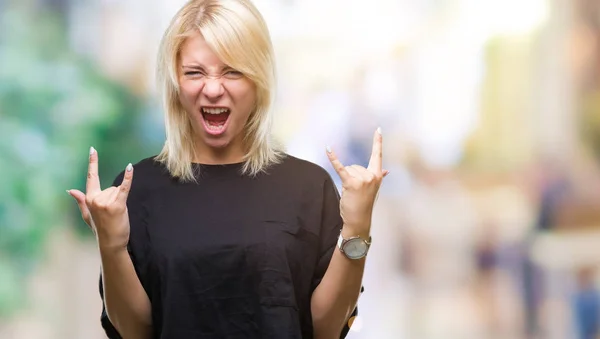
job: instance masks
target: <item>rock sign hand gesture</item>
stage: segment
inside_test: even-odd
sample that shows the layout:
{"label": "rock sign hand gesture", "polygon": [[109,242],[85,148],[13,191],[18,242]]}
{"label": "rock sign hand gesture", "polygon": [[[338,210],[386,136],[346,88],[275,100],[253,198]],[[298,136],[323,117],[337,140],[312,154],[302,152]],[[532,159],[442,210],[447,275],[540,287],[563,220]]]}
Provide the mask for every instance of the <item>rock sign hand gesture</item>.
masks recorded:
{"label": "rock sign hand gesture", "polygon": [[344,166],[340,161],[332,150],[328,146],[327,154],[330,161],[342,182],[342,191],[340,203],[340,212],[344,223],[344,227],[350,229],[354,235],[368,234],[370,230],[372,213],[379,189],[383,179],[389,172],[382,169],[382,137],[381,130],[379,127],[374,135],[372,151],[371,157],[367,168],[358,165]]}
{"label": "rock sign hand gesture", "polygon": [[81,212],[82,217],[86,223],[96,235],[99,247],[104,249],[115,250],[126,248],[129,239],[130,229],[129,220],[126,202],[130,189],[133,178],[133,167],[130,163],[126,168],[123,180],[120,186],[116,187],[112,187],[102,190],[100,186],[100,181],[98,173],[98,152],[92,147],[90,151],[88,172],[86,184],[86,193],[73,189],[67,191],[76,201]]}

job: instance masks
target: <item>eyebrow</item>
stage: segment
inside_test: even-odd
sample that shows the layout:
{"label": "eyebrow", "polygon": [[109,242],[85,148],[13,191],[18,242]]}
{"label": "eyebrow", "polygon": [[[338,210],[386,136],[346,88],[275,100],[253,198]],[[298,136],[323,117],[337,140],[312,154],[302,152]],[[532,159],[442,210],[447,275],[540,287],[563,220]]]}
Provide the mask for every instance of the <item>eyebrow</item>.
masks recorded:
{"label": "eyebrow", "polygon": [[[205,70],[205,67],[202,65],[197,65],[191,64],[193,65],[182,65],[181,68],[197,70]],[[221,67],[221,70],[231,69],[233,68],[227,65],[225,65]]]}
{"label": "eyebrow", "polygon": [[181,68],[186,68],[193,69],[204,70],[204,67],[200,65],[182,65]]}

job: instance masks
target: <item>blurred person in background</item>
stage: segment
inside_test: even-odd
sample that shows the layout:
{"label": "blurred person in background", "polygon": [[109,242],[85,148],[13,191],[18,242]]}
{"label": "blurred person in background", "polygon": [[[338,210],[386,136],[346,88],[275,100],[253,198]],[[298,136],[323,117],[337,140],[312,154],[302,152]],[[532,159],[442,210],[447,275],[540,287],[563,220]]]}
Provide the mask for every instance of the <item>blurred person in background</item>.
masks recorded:
{"label": "blurred person in background", "polygon": [[382,169],[382,137],[379,129],[374,133],[371,157],[367,168],[356,165],[345,167],[329,147],[326,153],[342,182],[341,199],[332,179],[324,169],[316,165],[285,154],[271,139],[271,102],[273,97],[274,71],[273,51],[267,27],[261,15],[249,0],[194,0],[188,2],[174,17],[163,38],[159,52],[158,75],[164,103],[167,142],[160,154],[129,166],[115,179],[112,187],[102,190],[98,176],[99,153],[90,148],[88,176],[85,193],[77,190],[68,191],[76,200],[83,218],[95,233],[102,262],[100,290],[104,305],[102,324],[109,338],[217,338],[232,337],[255,338],[332,338],[345,336],[360,293],[366,256],[369,248],[372,211],[381,182],[387,171]]}
{"label": "blurred person in background", "polygon": [[489,336],[500,332],[500,328],[498,310],[498,306],[495,299],[496,289],[496,282],[498,278],[499,262],[498,254],[499,250],[499,244],[497,230],[498,226],[491,222],[485,222],[482,226],[482,232],[476,240],[474,248],[475,256],[476,277],[475,282],[475,292],[479,300],[479,305],[481,306],[483,323]]}
{"label": "blurred person in background", "polygon": [[595,285],[595,280],[596,270],[592,267],[583,267],[576,272],[577,290],[573,299],[573,307],[575,319],[575,323],[578,339],[597,339],[600,335],[600,292]]}
{"label": "blurred person in background", "polygon": [[542,331],[540,309],[544,299],[544,291],[547,284],[544,269],[538,264],[536,264],[531,256],[531,249],[538,235],[545,232],[551,232],[556,226],[556,212],[561,202],[570,191],[570,186],[566,170],[557,160],[551,159],[543,159],[541,163],[540,172],[538,173],[539,179],[538,195],[539,203],[536,220],[534,226],[524,240],[524,256],[522,259],[522,288],[525,316],[525,329],[528,338],[536,338],[540,336]]}

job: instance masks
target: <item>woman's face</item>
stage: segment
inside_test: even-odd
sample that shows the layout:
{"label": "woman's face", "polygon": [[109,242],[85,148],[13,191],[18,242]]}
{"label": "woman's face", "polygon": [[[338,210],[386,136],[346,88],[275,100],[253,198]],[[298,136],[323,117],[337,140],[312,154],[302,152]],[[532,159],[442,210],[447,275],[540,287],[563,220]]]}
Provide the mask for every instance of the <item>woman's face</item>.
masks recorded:
{"label": "woman's face", "polygon": [[179,98],[184,108],[188,113],[196,134],[197,149],[203,154],[224,155],[229,158],[243,156],[244,152],[243,138],[244,126],[255,107],[256,99],[256,91],[254,83],[234,69],[223,63],[213,52],[200,33],[195,33],[186,40],[182,46],[179,58],[179,79],[180,91]]}

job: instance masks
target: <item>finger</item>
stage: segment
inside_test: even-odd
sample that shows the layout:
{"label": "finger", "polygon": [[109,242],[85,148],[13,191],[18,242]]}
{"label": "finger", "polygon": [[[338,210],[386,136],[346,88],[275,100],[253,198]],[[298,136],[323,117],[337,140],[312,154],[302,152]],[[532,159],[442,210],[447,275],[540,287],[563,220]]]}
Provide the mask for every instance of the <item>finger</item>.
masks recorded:
{"label": "finger", "polygon": [[389,170],[383,170],[383,176],[384,178],[391,172]]}
{"label": "finger", "polygon": [[363,167],[359,165],[353,165],[346,167],[347,171],[353,176],[364,181],[369,181],[373,176],[373,174]]}
{"label": "finger", "polygon": [[118,201],[119,199],[120,190],[119,187],[111,187],[102,192],[106,192],[103,203],[105,203],[108,207],[108,205],[112,205],[113,203]]}
{"label": "finger", "polygon": [[133,167],[131,163],[129,163],[126,168],[124,175],[123,181],[119,187],[118,197],[117,198],[121,203],[126,204],[127,198],[131,187],[133,176]]}
{"label": "finger", "polygon": [[342,181],[346,181],[350,179],[350,175],[346,170],[345,166],[341,163],[331,148],[328,145],[327,150],[327,156],[335,170],[338,174]]}
{"label": "finger", "polygon": [[86,194],[93,194],[97,193],[101,191],[99,178],[98,173],[98,153],[92,146],[90,149],[88,173],[86,184]]}
{"label": "finger", "polygon": [[85,200],[85,194],[82,192],[78,190],[67,190],[67,193],[75,199],[78,206],[80,210],[83,220],[91,227],[91,216]]}
{"label": "finger", "polygon": [[118,197],[119,191],[118,187],[112,186],[102,191],[99,195],[97,195],[93,202],[93,210],[100,209],[108,209],[112,207]]}
{"label": "finger", "polygon": [[359,179],[362,179],[363,177],[359,171],[353,166],[349,166],[345,168],[347,169],[346,170],[350,175],[351,177]]}
{"label": "finger", "polygon": [[367,168],[376,174],[380,174],[382,169],[382,139],[381,128],[378,128],[374,134],[373,143],[372,154]]}

